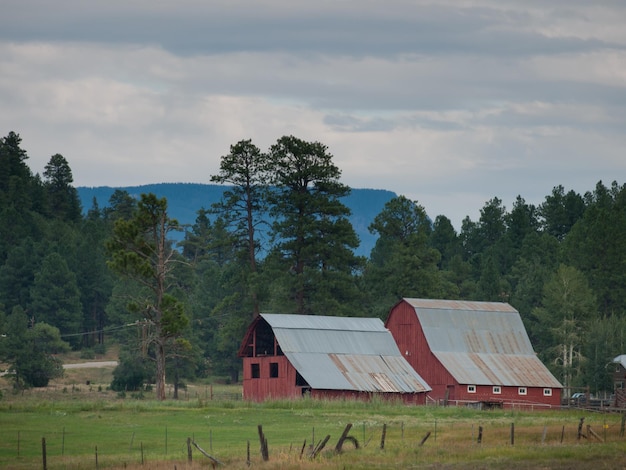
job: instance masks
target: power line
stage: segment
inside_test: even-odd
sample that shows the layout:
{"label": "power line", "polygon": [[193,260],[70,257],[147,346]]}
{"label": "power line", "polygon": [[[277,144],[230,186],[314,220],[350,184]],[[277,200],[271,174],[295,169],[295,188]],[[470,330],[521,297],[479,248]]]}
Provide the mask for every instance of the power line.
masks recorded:
{"label": "power line", "polygon": [[137,322],[125,324],[120,326],[115,326],[86,332],[70,334],[63,334],[59,336],[63,338],[66,337],[70,337],[90,335],[98,333],[102,333],[117,330],[124,328],[141,324],[138,320]]}

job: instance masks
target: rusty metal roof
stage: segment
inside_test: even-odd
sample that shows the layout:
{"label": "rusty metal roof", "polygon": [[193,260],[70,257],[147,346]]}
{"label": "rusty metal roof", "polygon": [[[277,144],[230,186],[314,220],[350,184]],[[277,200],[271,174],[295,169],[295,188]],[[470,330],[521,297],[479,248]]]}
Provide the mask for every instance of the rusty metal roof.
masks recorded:
{"label": "rusty metal roof", "polygon": [[269,314],[261,314],[262,318],[270,325],[278,343],[286,357],[312,388],[330,390],[348,390],[366,392],[407,393],[422,393],[431,389],[402,356],[392,336],[379,318],[366,318]]}
{"label": "rusty metal roof", "polygon": [[420,299],[403,299],[414,308],[429,347],[433,353],[458,382],[462,384],[516,386],[561,388],[562,386],[538,358],[533,349],[519,313],[510,304],[491,302],[474,302]]}

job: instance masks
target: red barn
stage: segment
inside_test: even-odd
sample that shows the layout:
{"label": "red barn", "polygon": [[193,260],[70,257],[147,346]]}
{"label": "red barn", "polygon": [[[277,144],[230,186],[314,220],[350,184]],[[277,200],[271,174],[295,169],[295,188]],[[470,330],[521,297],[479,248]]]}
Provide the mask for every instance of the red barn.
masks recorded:
{"label": "red barn", "polygon": [[532,408],[560,406],[561,385],[535,354],[518,312],[507,303],[458,301],[404,298],[391,309],[385,326],[390,330],[402,354],[432,388],[430,397],[439,402],[457,404],[473,404],[486,407],[527,407]]}
{"label": "red barn", "polygon": [[295,399],[307,395],[316,398],[355,398],[368,399],[375,395],[385,398],[393,398],[414,404],[423,404],[430,388],[402,356],[392,336],[380,319],[342,317],[274,314],[261,314],[249,326],[238,354],[243,358],[243,395],[245,400],[262,401],[270,399]]}

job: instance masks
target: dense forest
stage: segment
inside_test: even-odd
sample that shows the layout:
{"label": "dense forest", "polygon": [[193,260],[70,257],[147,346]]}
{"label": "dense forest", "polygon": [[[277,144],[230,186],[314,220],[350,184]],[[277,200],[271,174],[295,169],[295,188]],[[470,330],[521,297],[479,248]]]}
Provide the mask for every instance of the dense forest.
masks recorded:
{"label": "dense forest", "polygon": [[616,355],[626,353],[626,188],[614,181],[609,187],[601,182],[583,195],[557,185],[539,206],[527,204],[521,195],[508,210],[497,197],[485,202],[478,220],[465,219],[458,233],[444,214],[429,219],[425,207],[400,195],[391,199],[368,227],[377,240],[368,257],[355,255],[359,242],[342,199],[350,192],[325,145],[284,135],[265,152],[246,139],[231,146],[229,155],[222,156],[218,174],[206,176],[226,188],[220,202],[197,208],[195,224],[184,226],[168,215],[167,199],[144,193],[137,198],[122,190],[114,191],[106,207],[82,208],[67,159],[54,153],[41,176],[32,172],[18,134],[10,132],[0,143],[0,362],[10,368],[16,387],[43,386],[63,371],[56,354],[74,348],[86,357],[104,351],[111,344],[121,345],[120,361],[111,388],[123,390],[156,383],[158,397],[163,398],[165,380],[177,388],[187,380],[208,376],[237,381],[241,363],[237,353],[244,330],[259,312],[384,317],[401,297],[437,298],[508,302],[520,312],[536,352],[565,386],[589,386],[592,392],[612,389],[610,362]]}

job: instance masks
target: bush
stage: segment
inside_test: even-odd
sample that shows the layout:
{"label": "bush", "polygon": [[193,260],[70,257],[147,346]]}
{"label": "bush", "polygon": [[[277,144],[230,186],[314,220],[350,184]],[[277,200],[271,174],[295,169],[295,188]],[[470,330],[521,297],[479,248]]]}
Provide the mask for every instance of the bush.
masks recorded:
{"label": "bush", "polygon": [[115,369],[113,373],[113,380],[111,383],[111,389],[115,391],[137,391],[142,389],[144,383],[149,375],[147,370],[147,366],[144,360],[126,356],[121,358],[119,364]]}
{"label": "bush", "polygon": [[93,349],[90,349],[89,348],[81,350],[80,358],[88,360],[96,358],[95,357],[95,353]]}

